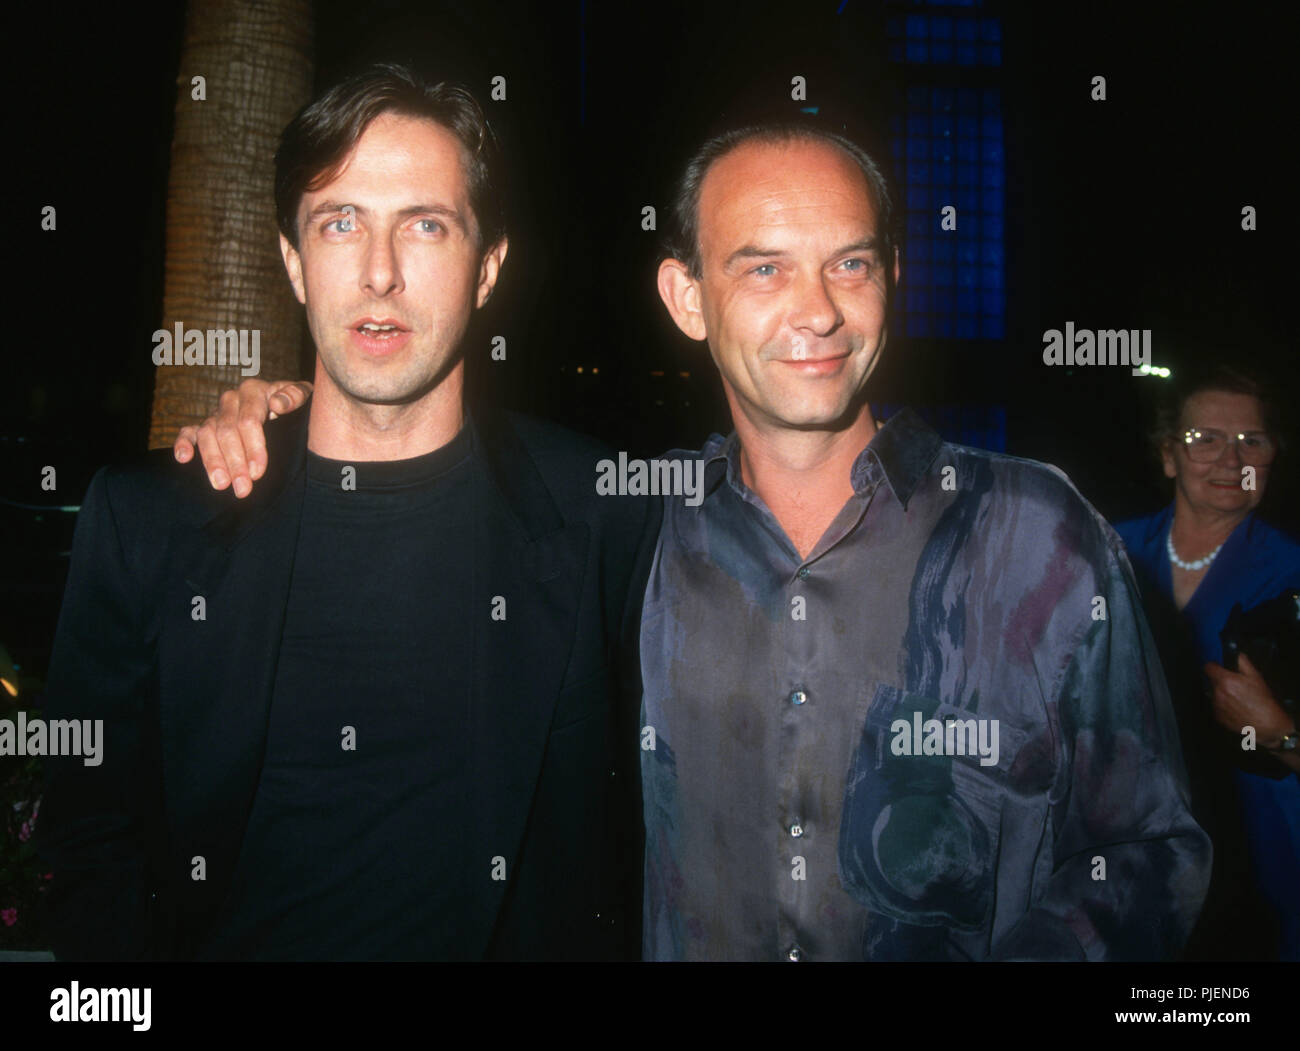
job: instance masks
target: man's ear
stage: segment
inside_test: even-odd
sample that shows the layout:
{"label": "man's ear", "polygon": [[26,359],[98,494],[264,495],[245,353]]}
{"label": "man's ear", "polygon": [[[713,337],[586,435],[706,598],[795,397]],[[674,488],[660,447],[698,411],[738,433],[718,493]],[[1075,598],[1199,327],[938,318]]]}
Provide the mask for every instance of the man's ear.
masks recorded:
{"label": "man's ear", "polygon": [[508,251],[508,239],[503,237],[484,255],[480,268],[476,300],[476,307],[481,309],[490,297],[492,293]]}
{"label": "man's ear", "polygon": [[660,296],[675,323],[683,333],[693,340],[705,340],[707,333],[703,316],[699,282],[692,278],[685,263],[669,257],[661,262],[658,270],[657,285]]}
{"label": "man's ear", "polygon": [[287,273],[294,290],[296,297],[301,304],[305,305],[305,285],[303,280],[301,258],[299,253],[282,233],[279,237],[282,256]]}

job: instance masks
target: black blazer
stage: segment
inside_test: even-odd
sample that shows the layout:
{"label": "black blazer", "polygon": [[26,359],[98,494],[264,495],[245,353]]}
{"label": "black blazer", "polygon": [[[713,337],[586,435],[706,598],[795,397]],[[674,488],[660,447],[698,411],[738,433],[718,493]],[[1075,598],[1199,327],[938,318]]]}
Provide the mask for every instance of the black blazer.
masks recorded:
{"label": "black blazer", "polygon": [[[51,758],[36,840],[53,873],[47,917],[55,952],[62,959],[186,959],[196,952],[226,894],[258,784],[265,746],[269,707],[304,494],[308,408],[267,425],[268,472],[244,502],[211,490],[200,464],[177,465],[167,449],[97,473],[82,504],[49,675],[45,718],[103,719],[102,765],[87,768],[79,757]],[[475,807],[447,840],[485,875],[483,891],[465,903],[474,933],[464,958],[634,958],[639,954],[639,807],[635,761],[639,689],[635,652],[641,598],[658,527],[657,501],[596,495],[596,462],[609,452],[591,440],[537,420],[478,410],[470,417],[488,466],[474,482],[474,594],[458,597],[473,625],[473,724],[469,728]],[[507,598],[506,620],[490,620],[491,597]],[[488,879],[496,856],[506,858],[506,881]],[[206,619],[192,616],[196,595],[206,600]],[[205,859],[206,879],[192,879],[197,857]]]}

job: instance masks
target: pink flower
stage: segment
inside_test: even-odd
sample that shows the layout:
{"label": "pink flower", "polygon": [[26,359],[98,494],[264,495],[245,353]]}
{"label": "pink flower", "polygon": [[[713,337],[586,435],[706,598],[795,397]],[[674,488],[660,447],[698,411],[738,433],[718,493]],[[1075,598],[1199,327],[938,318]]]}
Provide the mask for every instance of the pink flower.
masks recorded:
{"label": "pink flower", "polygon": [[25,842],[29,840],[31,835],[31,828],[29,822],[23,822],[19,831],[18,837],[21,842]]}
{"label": "pink flower", "polygon": [[0,910],[0,921],[3,921],[5,925],[10,927],[14,926],[17,922],[18,913],[16,908],[8,908],[10,909]]}

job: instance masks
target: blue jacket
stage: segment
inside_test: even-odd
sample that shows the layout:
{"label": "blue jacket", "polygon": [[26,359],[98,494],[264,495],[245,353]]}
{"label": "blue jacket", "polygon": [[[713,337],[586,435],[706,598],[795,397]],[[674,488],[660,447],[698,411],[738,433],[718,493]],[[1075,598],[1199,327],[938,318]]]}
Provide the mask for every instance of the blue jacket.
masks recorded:
{"label": "blue jacket", "polygon": [[[1223,663],[1220,634],[1235,603],[1247,611],[1287,589],[1300,586],[1300,543],[1252,514],[1242,521],[1228,538],[1181,614],[1192,629],[1201,662]],[[1295,775],[1277,781],[1234,770],[1253,867],[1260,892],[1278,910],[1282,923],[1282,959],[1300,959],[1300,780]],[[1173,504],[1161,511],[1115,525],[1135,568],[1172,603],[1172,574],[1166,544],[1173,517]]]}

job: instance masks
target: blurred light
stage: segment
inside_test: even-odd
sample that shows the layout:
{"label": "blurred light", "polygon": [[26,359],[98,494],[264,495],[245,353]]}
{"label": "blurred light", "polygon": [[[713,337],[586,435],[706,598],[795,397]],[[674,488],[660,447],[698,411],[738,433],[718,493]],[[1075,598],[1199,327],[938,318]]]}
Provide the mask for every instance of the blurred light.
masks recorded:
{"label": "blurred light", "polygon": [[598,367],[592,367],[591,371],[593,375],[599,373],[599,371]]}
{"label": "blurred light", "polygon": [[650,373],[651,376],[656,377],[663,377],[665,374],[663,370],[652,370]]}
{"label": "blurred light", "polygon": [[690,379],[690,371],[682,371],[678,373],[680,378]]}
{"label": "blurred light", "polygon": [[582,374],[584,371],[583,366],[579,366],[575,369],[578,374]]}
{"label": "blurred light", "polygon": [[0,684],[9,695],[16,698],[19,694],[18,681],[18,668],[5,647],[0,644]]}

